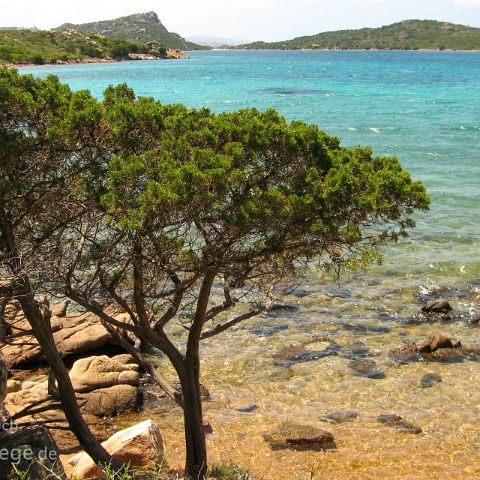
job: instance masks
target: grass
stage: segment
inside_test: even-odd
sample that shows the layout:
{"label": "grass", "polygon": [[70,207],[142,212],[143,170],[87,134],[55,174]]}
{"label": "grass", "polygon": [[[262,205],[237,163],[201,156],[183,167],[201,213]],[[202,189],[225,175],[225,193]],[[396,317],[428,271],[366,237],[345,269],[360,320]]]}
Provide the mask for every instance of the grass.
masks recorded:
{"label": "grass", "polygon": [[[255,480],[248,471],[237,466],[231,463],[219,463],[212,466],[209,475],[209,479],[224,480]],[[140,480],[182,480],[177,474],[173,474],[165,471],[164,465],[160,465],[155,468],[138,474],[133,477],[127,466],[117,473],[115,480],[133,480],[134,478]],[[14,465],[14,474],[11,480],[44,480],[48,478],[50,480],[63,480],[54,471],[42,465],[45,472],[45,477],[41,478],[34,478],[30,475],[29,470],[20,470]],[[106,466],[103,470],[105,474],[106,480],[114,480],[114,472],[110,466]],[[81,480],[72,476],[69,480]]]}

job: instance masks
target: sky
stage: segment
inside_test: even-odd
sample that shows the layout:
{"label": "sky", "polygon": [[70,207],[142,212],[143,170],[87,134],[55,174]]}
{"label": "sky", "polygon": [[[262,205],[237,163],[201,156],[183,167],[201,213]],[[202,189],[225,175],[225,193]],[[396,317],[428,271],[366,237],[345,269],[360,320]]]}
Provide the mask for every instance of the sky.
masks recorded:
{"label": "sky", "polygon": [[76,1],[60,0],[0,0],[0,26],[38,27],[44,29],[56,27],[65,22],[80,23],[108,19],[140,12],[155,11],[168,29],[187,37],[191,35],[203,35],[250,40],[281,40],[332,30],[382,26],[402,20],[415,18],[440,20],[480,27],[480,0],[199,0],[80,0]]}

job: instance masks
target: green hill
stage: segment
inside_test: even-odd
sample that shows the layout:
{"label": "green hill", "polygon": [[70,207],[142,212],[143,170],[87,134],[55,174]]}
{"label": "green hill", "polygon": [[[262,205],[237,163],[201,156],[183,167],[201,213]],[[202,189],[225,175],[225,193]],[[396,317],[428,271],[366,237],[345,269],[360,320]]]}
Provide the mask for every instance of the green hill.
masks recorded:
{"label": "green hill", "polygon": [[430,20],[408,20],[379,28],[365,28],[357,30],[346,30],[320,33],[316,35],[299,37],[291,40],[270,43],[264,42],[257,42],[241,45],[234,48],[245,49],[381,49],[403,50],[422,49],[480,50],[480,28],[466,26]]}
{"label": "green hill", "polygon": [[35,64],[54,63],[63,63],[79,61],[112,60],[119,60],[140,57],[144,55],[161,58],[167,58],[170,54],[163,46],[157,43],[151,43],[129,42],[121,40],[108,39],[97,35],[90,35],[73,30],[55,31],[34,31],[21,29],[23,30],[0,30],[0,64],[12,64],[31,63]]}
{"label": "green hill", "polygon": [[101,35],[105,37],[137,42],[149,42],[154,41],[159,42],[168,48],[184,50],[197,50],[206,49],[206,47],[187,41],[179,35],[168,31],[162,23],[155,12],[142,13],[135,14],[110,20],[100,21],[82,24],[63,24],[59,29],[71,28],[88,33]]}

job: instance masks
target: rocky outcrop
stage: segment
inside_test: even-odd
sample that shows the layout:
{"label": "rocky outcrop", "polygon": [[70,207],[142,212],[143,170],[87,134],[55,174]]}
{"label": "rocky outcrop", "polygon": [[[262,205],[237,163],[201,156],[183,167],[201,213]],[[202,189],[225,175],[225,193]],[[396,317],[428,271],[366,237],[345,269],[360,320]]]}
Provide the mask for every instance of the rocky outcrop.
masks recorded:
{"label": "rocky outcrop", "polygon": [[[122,464],[127,464],[132,467],[151,468],[155,467],[162,460],[163,448],[163,444],[161,434],[157,425],[152,420],[148,420],[116,433],[102,444],[115,460]],[[69,459],[69,463],[74,466],[73,472],[73,476],[86,480],[88,479],[105,478],[104,474],[91,459],[86,453],[83,452]]]}
{"label": "rocky outcrop", "polygon": [[67,23],[60,26],[59,29],[72,29],[87,33],[100,35],[111,38],[136,42],[159,42],[167,48],[187,50],[201,50],[209,48],[187,41],[178,34],[168,31],[162,23],[155,12],[148,12],[135,14],[110,20],[103,20],[89,23],[79,24],[75,24]]}
{"label": "rocky outcrop", "polygon": [[[108,331],[102,325],[99,318],[90,313],[67,313],[66,309],[68,304],[65,302],[52,308],[51,326],[56,346],[63,358],[75,355],[84,354],[97,351],[110,345],[114,345],[114,341]],[[17,369],[34,366],[43,360],[41,349],[35,338],[31,333],[29,324],[21,311],[17,311],[15,316],[10,322],[12,332],[18,334],[13,341],[2,346],[1,350],[9,367]],[[122,321],[128,321],[126,314],[118,314],[117,318]]]}
{"label": "rocky outcrop", "polygon": [[[94,415],[99,417],[112,416],[135,410],[140,406],[139,379],[138,366],[130,363],[123,364],[114,358],[104,356],[81,359],[75,362],[70,372],[70,378],[77,393],[77,397],[82,413]],[[21,383],[20,388],[16,383],[15,390],[7,395],[5,403],[8,410],[12,413],[16,413],[32,403],[46,399],[48,395],[48,375],[39,375]]]}

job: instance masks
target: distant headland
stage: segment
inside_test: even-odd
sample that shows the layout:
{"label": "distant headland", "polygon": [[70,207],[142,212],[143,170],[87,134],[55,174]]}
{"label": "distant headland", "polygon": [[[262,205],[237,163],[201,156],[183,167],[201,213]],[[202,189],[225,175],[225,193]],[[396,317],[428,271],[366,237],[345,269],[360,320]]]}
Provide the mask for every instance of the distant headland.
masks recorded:
{"label": "distant headland", "polygon": [[364,28],[356,30],[345,30],[326,32],[310,36],[302,36],[289,40],[273,42],[267,42],[259,41],[228,48],[236,49],[257,50],[267,49],[278,50],[480,50],[480,28],[473,27],[432,20],[407,20],[378,28]]}

